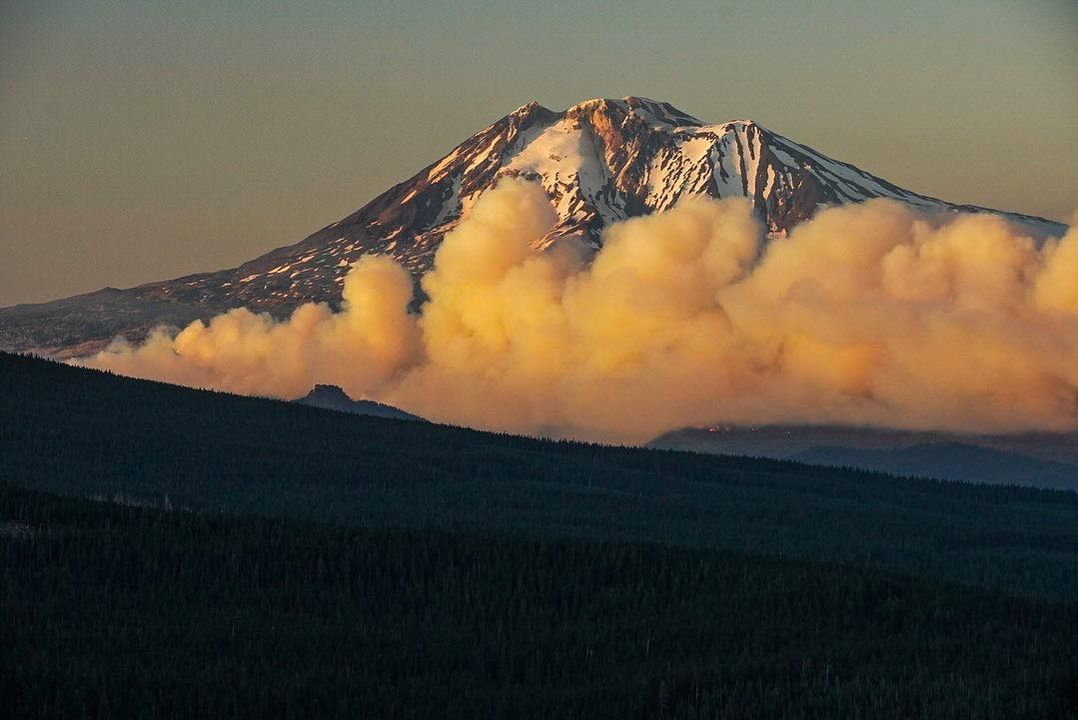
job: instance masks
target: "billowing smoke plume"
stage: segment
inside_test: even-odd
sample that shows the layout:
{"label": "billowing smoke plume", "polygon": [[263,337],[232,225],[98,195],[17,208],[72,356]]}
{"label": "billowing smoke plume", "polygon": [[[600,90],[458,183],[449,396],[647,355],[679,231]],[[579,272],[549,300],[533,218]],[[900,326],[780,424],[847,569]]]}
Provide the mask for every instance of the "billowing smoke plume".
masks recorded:
{"label": "billowing smoke plume", "polygon": [[537,255],[531,247],[555,226],[556,216],[541,188],[510,179],[484,195],[455,230],[447,234],[422,285],[429,299],[418,316],[407,313],[412,288],[407,273],[387,257],[364,257],[345,280],[343,309],[335,314],[322,304],[303,305],[284,323],[237,309],[204,324],[196,321],[173,338],[161,330],[140,347],[114,346],[88,363],[123,373],[239,392],[296,397],[318,382],[337,383],[354,397],[373,397],[438,421],[504,430],[620,441],[642,441],[671,428],[716,423],[834,422],[984,432],[1030,429],[1078,430],[1078,229],[1040,246],[997,216],[978,214],[929,219],[886,199],[826,210],[765,246],[747,201],[689,198],[670,211],[612,225],[605,234],[603,250],[589,263],[571,242]]}

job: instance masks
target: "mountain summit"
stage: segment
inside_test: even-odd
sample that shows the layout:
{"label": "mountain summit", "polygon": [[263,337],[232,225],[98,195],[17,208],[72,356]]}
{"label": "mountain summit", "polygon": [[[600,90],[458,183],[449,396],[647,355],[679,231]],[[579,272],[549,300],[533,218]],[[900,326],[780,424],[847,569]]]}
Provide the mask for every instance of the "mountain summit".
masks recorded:
{"label": "mountain summit", "polygon": [[425,419],[392,406],[369,400],[353,400],[337,385],[316,384],[312,390],[305,396],[292,402],[300,404],[327,410],[392,419],[425,422]]}
{"label": "mountain summit", "polygon": [[539,244],[545,246],[564,237],[581,237],[595,249],[601,244],[601,231],[612,222],[667,209],[687,194],[747,198],[771,235],[782,235],[823,207],[861,202],[873,198],[892,198],[928,212],[993,212],[1027,228],[1033,236],[1062,235],[1065,226],[1040,218],[953,204],[905,190],[846,163],[837,161],[747,119],[709,125],[665,102],[630,96],[620,99],[591,99],[558,113],[532,101],[497,120],[406,181],[392,187],[349,216],[288,247],[279,248],[234,269],[148,284],[127,290],[108,289],[60,301],[0,309],[0,350],[37,350],[65,357],[96,351],[119,333],[138,340],[152,327],[163,322],[179,325],[241,306],[283,317],[304,301],[340,301],[341,284],[350,264],[366,253],[391,254],[417,277],[428,270],[443,236],[458,223],[478,197],[504,176],[520,176],[540,183],[557,209],[560,225]]}

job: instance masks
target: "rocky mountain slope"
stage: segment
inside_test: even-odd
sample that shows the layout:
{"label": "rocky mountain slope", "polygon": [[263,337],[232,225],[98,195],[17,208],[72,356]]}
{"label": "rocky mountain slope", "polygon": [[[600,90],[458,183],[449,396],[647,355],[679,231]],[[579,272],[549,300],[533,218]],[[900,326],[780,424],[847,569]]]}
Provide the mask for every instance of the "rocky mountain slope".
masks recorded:
{"label": "rocky mountain slope", "polygon": [[[291,246],[280,248],[232,269],[153,283],[126,290],[107,289],[65,300],[0,309],[0,349],[38,351],[67,357],[97,350],[119,333],[136,340],[160,322],[178,325],[241,305],[282,317],[304,301],[339,302],[341,283],[351,263],[366,253],[384,253],[394,256],[418,277],[428,269],[442,237],[459,222],[479,195],[503,176],[520,176],[540,182],[556,207],[561,224],[539,244],[544,246],[569,236],[581,237],[597,249],[603,228],[615,221],[666,209],[688,194],[748,198],[771,234],[782,234],[823,207],[883,197],[896,199],[929,212],[998,212],[979,207],[959,206],[905,190],[846,163],[840,162],[745,119],[709,125],[664,102],[629,96],[619,100],[593,99],[558,113],[533,102],[519,108],[464,141],[443,158],[377,197],[358,211]],[[999,212],[1037,236],[1061,235],[1065,226],[1041,218]]]}

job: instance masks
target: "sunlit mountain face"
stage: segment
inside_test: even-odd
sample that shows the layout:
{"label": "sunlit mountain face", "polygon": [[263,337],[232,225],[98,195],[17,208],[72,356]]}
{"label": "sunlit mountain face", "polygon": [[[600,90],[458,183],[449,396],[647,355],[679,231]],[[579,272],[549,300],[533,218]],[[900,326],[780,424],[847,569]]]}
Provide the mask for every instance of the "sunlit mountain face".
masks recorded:
{"label": "sunlit mountain face", "polygon": [[[613,222],[669,209],[685,196],[747,197],[770,236],[781,236],[825,207],[857,203],[874,198],[893,198],[927,213],[997,212],[977,207],[955,205],[909,191],[786,138],[747,119],[708,124],[666,103],[635,96],[617,100],[593,98],[557,113],[532,101],[473,135],[413,177],[387,190],[356,212],[291,246],[277,249],[232,269],[184,277],[124,290],[110,288],[56,302],[0,309],[0,349],[39,350],[62,357],[82,355],[101,349],[117,334],[136,341],[161,322],[178,326],[241,306],[283,317],[305,301],[326,301],[336,307],[349,265],[366,254],[377,253],[395,258],[417,278],[428,271],[445,234],[456,226],[480,196],[504,177],[521,177],[541,184],[559,216],[556,228],[535,243],[538,249],[568,238],[580,238],[593,251],[602,246],[602,231]],[[1000,212],[1035,237],[1064,234],[1065,226],[1036,217]]]}

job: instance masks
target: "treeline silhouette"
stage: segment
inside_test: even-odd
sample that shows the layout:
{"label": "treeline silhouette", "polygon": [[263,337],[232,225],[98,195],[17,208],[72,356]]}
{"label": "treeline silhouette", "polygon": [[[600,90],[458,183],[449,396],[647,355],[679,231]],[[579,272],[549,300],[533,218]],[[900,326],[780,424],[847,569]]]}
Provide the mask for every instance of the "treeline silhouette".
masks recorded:
{"label": "treeline silhouette", "polygon": [[423,530],[379,530],[141,508],[33,492],[2,484],[0,495],[0,689],[5,717],[284,718],[910,718],[1064,718],[1078,706],[1078,608],[865,569],[679,548],[608,543],[568,543]]}
{"label": "treeline silhouette", "polygon": [[331,412],[273,400],[233,396],[129,379],[23,356],[0,354],[0,479],[28,488],[217,512],[242,513],[366,527],[428,528],[594,541],[653,542],[879,567],[1071,602],[1078,598],[1078,493],[939,482],[767,460],[548,441]]}

